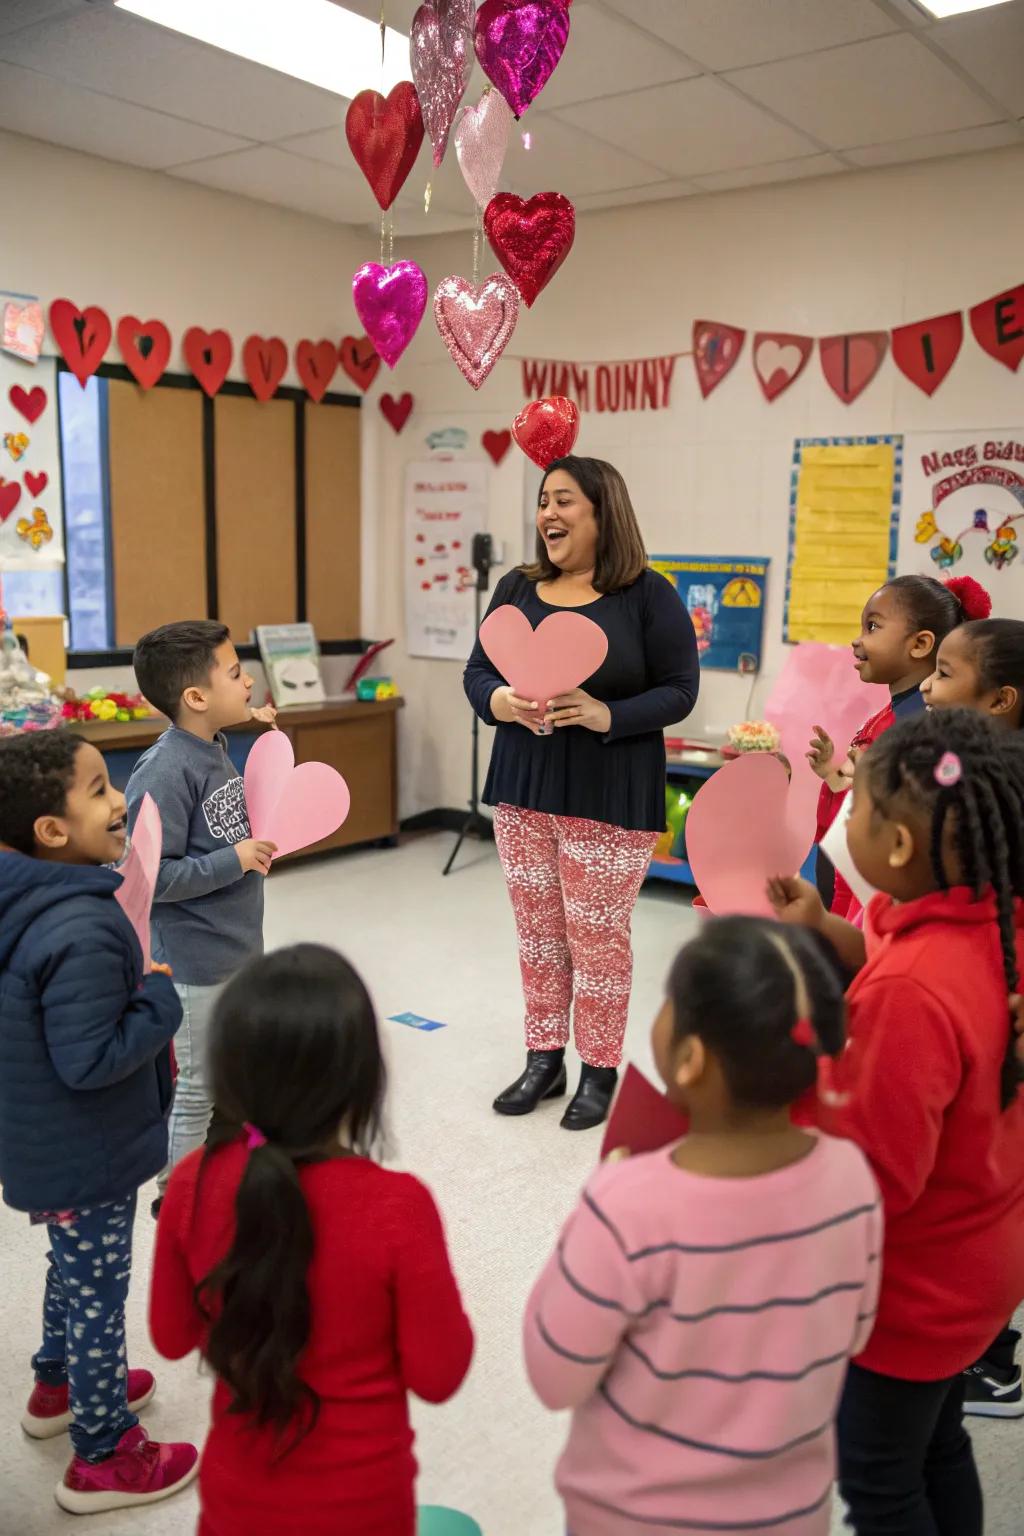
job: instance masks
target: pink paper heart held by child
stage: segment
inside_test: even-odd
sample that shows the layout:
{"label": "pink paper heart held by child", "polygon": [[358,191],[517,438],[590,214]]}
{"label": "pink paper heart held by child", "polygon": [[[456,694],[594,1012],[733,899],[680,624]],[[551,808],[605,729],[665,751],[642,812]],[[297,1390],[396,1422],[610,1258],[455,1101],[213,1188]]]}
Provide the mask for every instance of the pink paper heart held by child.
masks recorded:
{"label": "pink paper heart held by child", "polygon": [[350,794],[344,778],[328,765],[314,761],[295,765],[293,747],[283,731],[268,731],[258,739],[249,753],[244,774],[245,795],[252,837],[276,844],[276,858],[292,853],[316,843],[329,836],[344,823],[350,811]]}

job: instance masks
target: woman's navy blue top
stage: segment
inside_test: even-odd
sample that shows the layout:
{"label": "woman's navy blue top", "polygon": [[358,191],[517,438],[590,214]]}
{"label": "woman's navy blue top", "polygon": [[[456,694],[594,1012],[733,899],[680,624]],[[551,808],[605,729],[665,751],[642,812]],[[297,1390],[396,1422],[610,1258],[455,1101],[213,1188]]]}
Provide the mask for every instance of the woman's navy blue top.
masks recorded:
{"label": "woman's navy blue top", "polygon": [[[582,686],[587,693],[610,706],[611,726],[606,736],[577,726],[557,728],[551,736],[538,737],[521,725],[496,722],[488,702],[496,688],[507,683],[488,658],[478,638],[463,675],[466,694],[481,720],[497,727],[483,799],[489,805],[506,804],[552,814],[596,820],[631,830],[664,831],[666,763],[663,730],[691,714],[699,692],[699,661],[691,619],[673,584],[649,568],[629,587],[575,609],[600,626],[609,639],[605,662]],[[487,612],[509,602],[520,608],[535,629],[550,613],[565,611],[540,599],[534,582],[517,569],[501,577]]]}

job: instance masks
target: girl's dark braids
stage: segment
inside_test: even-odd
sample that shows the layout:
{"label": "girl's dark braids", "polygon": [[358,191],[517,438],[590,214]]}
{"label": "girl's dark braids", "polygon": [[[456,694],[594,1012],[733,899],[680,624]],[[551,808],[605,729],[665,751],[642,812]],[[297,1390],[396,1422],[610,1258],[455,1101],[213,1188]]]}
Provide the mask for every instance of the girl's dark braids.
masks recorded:
{"label": "girl's dark braids", "polygon": [[[994,891],[1004,972],[1009,995],[1016,994],[1020,983],[1016,945],[1015,899],[1024,896],[1024,747],[1017,735],[997,732],[976,712],[958,710],[933,713],[893,728],[873,746],[869,759],[872,794],[883,805],[902,793],[931,813],[930,856],[937,885],[944,890],[952,885],[947,866],[947,828],[951,812],[954,816],[954,850],[960,877],[978,899],[989,887]],[[1011,1104],[1022,1080],[1012,1016],[1001,1076],[1001,1107]],[[961,777],[956,784],[942,786],[936,780],[934,772],[945,754],[952,752],[960,759]]]}

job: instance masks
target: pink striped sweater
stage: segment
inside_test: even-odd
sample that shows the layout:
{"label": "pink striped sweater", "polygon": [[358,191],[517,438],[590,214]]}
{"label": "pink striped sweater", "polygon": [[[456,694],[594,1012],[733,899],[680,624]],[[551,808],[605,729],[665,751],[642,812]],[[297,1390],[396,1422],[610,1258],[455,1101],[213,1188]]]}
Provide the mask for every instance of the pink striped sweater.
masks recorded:
{"label": "pink striped sweater", "polygon": [[654,1531],[702,1536],[761,1531],[768,1536],[825,1536],[829,1528],[834,1464],[834,1417],[848,1359],[865,1346],[876,1310],[883,1222],[878,1191],[863,1155],[853,1144],[822,1135],[801,1162],[755,1178],[716,1179],[678,1170],[670,1149],[602,1167],[590,1180],[530,1298],[525,1319],[526,1362],[534,1389],[548,1408],[574,1410],[570,1435],[556,1473],[572,1536],[649,1536]]}

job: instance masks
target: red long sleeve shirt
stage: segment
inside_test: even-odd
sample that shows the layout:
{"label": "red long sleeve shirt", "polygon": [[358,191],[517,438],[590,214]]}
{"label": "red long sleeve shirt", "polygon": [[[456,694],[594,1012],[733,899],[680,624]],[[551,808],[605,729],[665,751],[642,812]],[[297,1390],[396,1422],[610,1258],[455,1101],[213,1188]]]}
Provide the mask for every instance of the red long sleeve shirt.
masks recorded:
{"label": "red long sleeve shirt", "polygon": [[[201,1536],[412,1536],[415,1527],[413,1433],[409,1421],[407,1392],[438,1403],[454,1395],[468,1371],[474,1341],[450,1265],[440,1218],[430,1192],[410,1175],[385,1170],[367,1160],[350,1156],[304,1167],[299,1174],[314,1230],[314,1256],[307,1276],[313,1325],[299,1371],[322,1399],[318,1423],[292,1452],[275,1461],[273,1431],[257,1429],[249,1418],[229,1413],[230,1391],[218,1380],[200,1476]],[[226,1253],[232,1240],[235,1196],[248,1153],[237,1142],[203,1163],[200,1151],[186,1158],[173,1173],[158,1223],[149,1321],[155,1346],[167,1358],[179,1358],[202,1346],[207,1329],[194,1301],[194,1287]]]}

